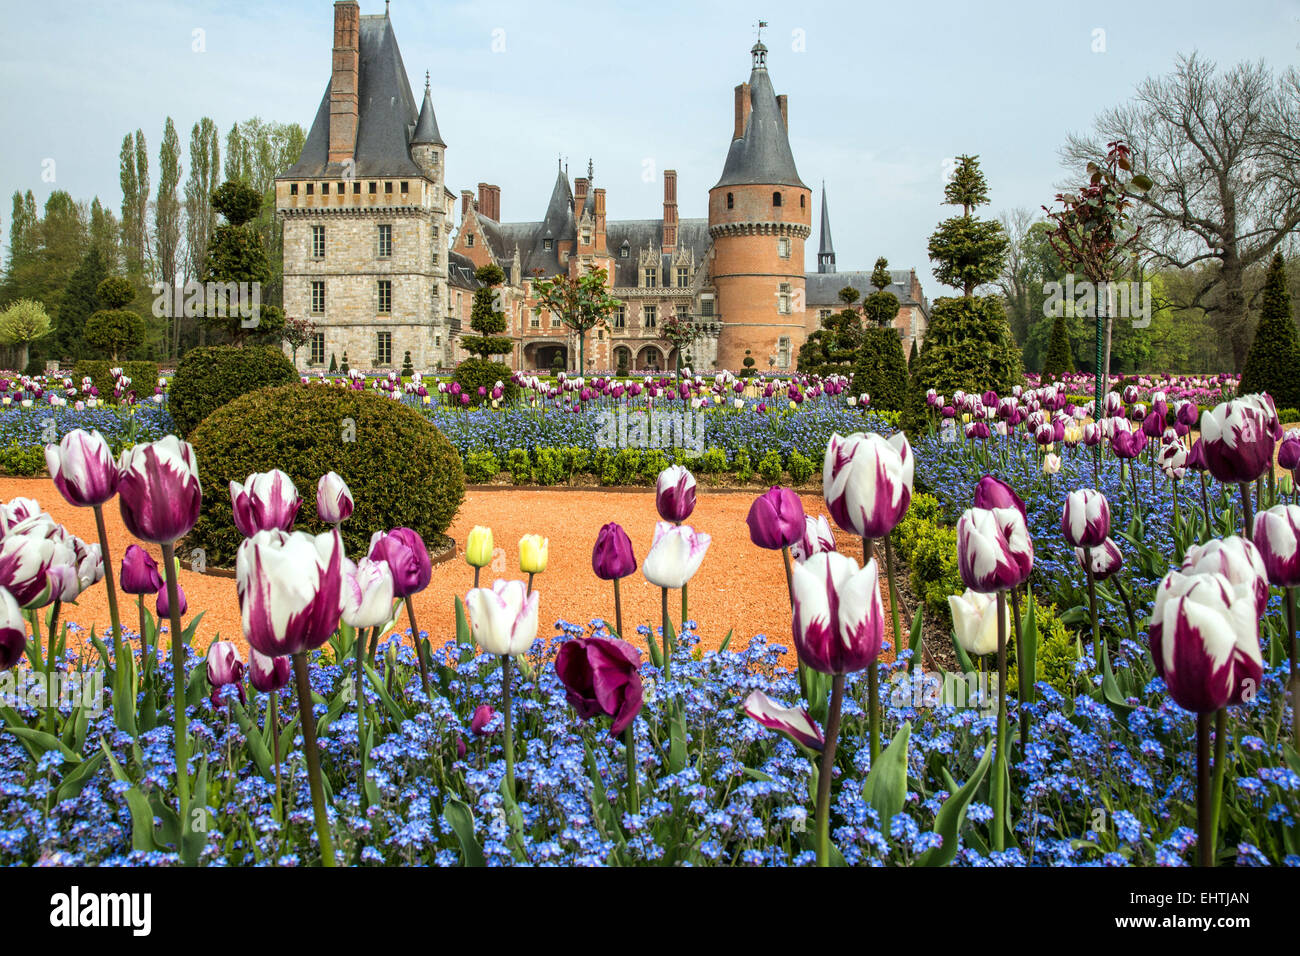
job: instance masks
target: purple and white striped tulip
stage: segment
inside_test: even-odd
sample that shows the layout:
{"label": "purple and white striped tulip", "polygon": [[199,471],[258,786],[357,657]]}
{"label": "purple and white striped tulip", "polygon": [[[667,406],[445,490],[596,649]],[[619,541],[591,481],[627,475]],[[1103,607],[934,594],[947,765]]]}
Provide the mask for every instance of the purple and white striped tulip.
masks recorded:
{"label": "purple and white striped tulip", "polygon": [[984,594],[1012,589],[1026,582],[1031,574],[1033,565],[1033,545],[1028,533],[1025,520],[1015,508],[996,509],[967,509],[958,522],[958,561],[961,577],[968,588]]}
{"label": "purple and white striped tulip", "polygon": [[1270,582],[1275,586],[1282,588],[1300,587],[1300,505],[1278,505],[1256,515],[1254,522],[1253,538]]}
{"label": "purple and white striped tulip", "polygon": [[288,656],[270,657],[262,653],[255,648],[250,648],[249,679],[254,688],[261,693],[271,693],[277,691],[288,684],[291,676],[291,660]]}
{"label": "purple and white striped tulip", "polygon": [[[1090,549],[1092,569],[1095,580],[1104,581],[1122,568],[1123,564],[1123,554],[1119,547],[1109,536],[1102,544]],[[1076,560],[1080,567],[1086,571],[1087,567],[1084,548],[1076,546],[1075,551]]]}
{"label": "purple and white striped tulip", "polygon": [[266,530],[291,531],[302,503],[292,479],[278,468],[268,472],[250,474],[244,484],[232,480],[229,486],[235,526],[245,538]]}
{"label": "purple and white striped tulip", "polygon": [[1167,575],[1158,589],[1148,635],[1153,661],[1158,675],[1164,679],[1176,704],[1195,713],[1210,713],[1229,705],[1239,703],[1259,690],[1264,665],[1258,642],[1258,616],[1250,584],[1234,584],[1221,574],[1187,574],[1175,570]]}
{"label": "purple and white striped tulip", "polygon": [[1186,476],[1188,452],[1183,442],[1176,440],[1163,442],[1156,459],[1165,476],[1175,481],[1181,480]]}
{"label": "purple and white striped tulip", "polygon": [[744,701],[743,708],[747,716],[769,729],[784,733],[797,743],[817,752],[821,752],[825,746],[823,733],[806,709],[781,707],[761,691],[754,689]]}
{"label": "purple and white striped tulip", "polygon": [[25,656],[27,633],[27,625],[20,607],[12,594],[6,589],[0,587],[0,671],[9,670]]}
{"label": "purple and white striped tulip", "polygon": [[1064,505],[1060,528],[1067,542],[1074,547],[1098,547],[1109,537],[1111,517],[1108,501],[1101,492],[1093,489],[1081,489],[1070,493]]}
{"label": "purple and white striped tulip", "polygon": [[1203,545],[1193,545],[1186,551],[1181,569],[1186,574],[1218,573],[1226,577],[1232,585],[1247,585],[1255,597],[1257,614],[1262,618],[1266,612],[1269,595],[1269,579],[1263,558],[1258,548],[1249,540],[1240,536],[1231,536],[1223,539],[1213,539]]}
{"label": "purple and white striped tulip", "polygon": [[345,558],[343,567],[342,596],[342,618],[345,623],[354,628],[377,627],[386,623],[393,617],[394,581],[392,572],[386,561],[364,558],[356,564]]}
{"label": "purple and white striped tulip", "polygon": [[189,532],[197,520],[202,500],[198,471],[192,446],[169,434],[158,442],[133,446],[124,450],[119,461],[119,504],[125,526],[133,536],[152,543],[172,543]]}
{"label": "purple and white striped tulip", "polygon": [[317,487],[317,511],[320,518],[324,523],[336,525],[349,518],[354,511],[354,502],[352,494],[347,484],[337,473],[330,471],[319,479]]}
{"label": "purple and white striped tulip", "polygon": [[70,504],[80,507],[101,505],[111,499],[116,493],[118,481],[118,468],[107,440],[96,430],[90,432],[80,429],[67,433],[59,443],[45,446],[45,455],[48,471],[57,489]]}
{"label": "purple and white striped tulip", "polygon": [[238,649],[233,643],[226,641],[214,641],[209,647],[206,660],[207,678],[213,689],[210,699],[214,707],[219,705],[221,688],[228,685],[236,685],[241,703],[247,703],[243,683],[245,667]]}
{"label": "purple and white striped tulip", "polygon": [[343,545],[337,531],[314,536],[302,532],[262,531],[244,541],[237,552],[236,575],[243,632],[250,645],[267,656],[276,657],[309,651],[324,644],[336,630],[341,616],[341,598]]}
{"label": "purple and white striped tulip", "polygon": [[810,668],[826,674],[843,674],[863,670],[872,665],[882,648],[884,619],[877,564],[873,558],[861,570],[856,561],[836,552],[823,552],[793,567],[793,637],[799,659]]}
{"label": "purple and white striped tulip", "polygon": [[689,470],[679,464],[665,469],[659,474],[656,484],[656,507],[662,519],[669,522],[680,523],[688,519],[693,512],[696,502],[696,480]]}
{"label": "purple and white striped tulip", "polygon": [[803,534],[800,541],[791,545],[791,555],[797,561],[801,562],[816,554],[837,550],[832,528],[824,515],[814,516],[805,515]]}
{"label": "purple and white striped tulip", "polygon": [[1256,480],[1272,465],[1275,443],[1273,425],[1277,413],[1272,410],[1270,419],[1271,399],[1266,402],[1262,396],[1247,396],[1220,405],[1203,413],[1201,420],[1201,431],[1207,467],[1212,476],[1224,483],[1244,483]]}
{"label": "purple and white striped tulip", "polygon": [[539,591],[529,591],[523,581],[498,579],[491,588],[475,588],[466,593],[464,603],[475,642],[487,652],[501,656],[516,657],[529,649],[536,637],[538,624]]}
{"label": "purple and white striped tulip", "polygon": [[876,539],[888,535],[901,520],[910,506],[913,482],[914,458],[905,433],[899,432],[887,439],[875,433],[856,433],[846,437],[834,433],[829,441],[824,462],[823,479],[824,497],[832,518],[844,530],[865,538]]}
{"label": "purple and white striped tulip", "polygon": [[687,525],[675,525],[667,521],[657,522],[651,547],[644,560],[642,570],[647,580],[660,587],[680,588],[692,578],[701,565],[711,541],[711,536],[703,532],[699,532]]}

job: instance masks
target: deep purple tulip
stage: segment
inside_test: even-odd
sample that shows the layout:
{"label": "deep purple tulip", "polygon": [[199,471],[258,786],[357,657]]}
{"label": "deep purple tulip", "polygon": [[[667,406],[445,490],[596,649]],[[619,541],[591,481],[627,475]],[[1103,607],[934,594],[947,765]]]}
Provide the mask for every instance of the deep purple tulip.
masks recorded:
{"label": "deep purple tulip", "polygon": [[418,533],[408,528],[397,528],[387,533],[377,532],[372,536],[368,557],[372,560],[381,560],[386,562],[392,572],[395,598],[404,598],[422,591],[428,586],[432,574],[431,560],[426,546]]}
{"label": "deep purple tulip", "polygon": [[229,485],[234,524],[243,536],[250,537],[259,531],[268,530],[291,531],[302,502],[291,478],[278,468],[268,472],[250,474],[244,484],[232,480]]}
{"label": "deep purple tulip", "polygon": [[1023,501],[1009,485],[991,475],[984,475],[976,485],[973,500],[973,507],[986,509],[1005,508],[1015,508],[1023,517],[1027,518],[1026,508]]}
{"label": "deep purple tulip", "polygon": [[1177,406],[1176,417],[1177,422],[1189,427],[1196,425],[1199,419],[1200,412],[1196,403],[1191,401],[1184,401]]}
{"label": "deep purple tulip", "polygon": [[882,648],[884,619],[877,564],[872,558],[862,570],[852,558],[835,552],[823,552],[793,566],[793,637],[799,660],[812,669],[824,674],[844,674],[863,670],[873,665]]}
{"label": "deep purple tulip", "polygon": [[1165,577],[1158,589],[1147,637],[1157,673],[1166,682],[1172,698],[1181,708],[1198,713],[1211,713],[1229,705],[1236,704],[1261,687],[1263,663],[1258,641],[1258,621],[1255,603],[1249,584],[1233,585],[1223,574],[1190,574],[1174,570]]}
{"label": "deep purple tulip", "polygon": [[119,502],[124,524],[133,536],[151,543],[172,543],[192,530],[199,513],[202,497],[197,467],[192,446],[171,435],[153,443],[133,446],[124,450],[119,463]]}
{"label": "deep purple tulip", "polygon": [[24,658],[27,641],[27,625],[22,612],[14,596],[4,589],[0,589],[0,671],[8,670]]}
{"label": "deep purple tulip", "polygon": [[485,736],[488,732],[486,729],[496,715],[496,713],[493,708],[485,704],[477,706],[471,718],[470,729],[473,734],[477,736]]}
{"label": "deep purple tulip", "polygon": [[663,520],[678,523],[686,521],[693,512],[696,502],[696,480],[689,470],[679,465],[673,465],[661,472],[656,481],[656,507]]}
{"label": "deep purple tulip", "polygon": [[1122,459],[1136,459],[1145,448],[1147,443],[1147,437],[1143,431],[1131,431],[1126,428],[1119,428],[1111,441],[1112,450],[1116,456]]}
{"label": "deep purple tulip", "polygon": [[1300,587],[1300,505],[1278,505],[1256,515],[1253,532],[1253,541],[1261,556],[1268,578],[1272,585],[1282,588]]}
{"label": "deep purple tulip", "polygon": [[271,658],[308,651],[323,645],[336,631],[341,615],[341,596],[343,545],[337,531],[314,536],[299,532],[263,531],[241,543],[237,554],[236,575],[243,631],[250,645]]}
{"label": "deep purple tulip", "polygon": [[626,533],[619,524],[611,522],[606,524],[600,529],[592,554],[592,567],[596,576],[603,580],[613,580],[628,576],[637,570],[637,563],[631,542]]}
{"label": "deep purple tulip", "polygon": [[1101,546],[1109,537],[1111,517],[1108,501],[1101,492],[1091,489],[1081,489],[1070,493],[1064,506],[1060,525],[1063,536],[1071,546],[1083,548],[1095,548]]}
{"label": "deep purple tulip", "polygon": [[643,689],[639,671],[641,651],[622,639],[590,637],[565,641],[560,647],[555,663],[556,673],[566,690],[566,698],[582,720],[608,716],[612,718],[611,737],[618,736],[633,722],[643,705]]}
{"label": "deep purple tulip", "polygon": [[123,592],[136,595],[155,594],[163,587],[164,582],[156,563],[146,550],[137,545],[133,544],[128,546],[122,561],[119,585]]}
{"label": "deep purple tulip", "polygon": [[760,548],[779,550],[794,545],[802,540],[805,528],[805,517],[801,500],[791,489],[775,486],[754,500],[748,513],[747,520],[751,541]]}
{"label": "deep purple tulip", "polygon": [[1300,430],[1293,430],[1286,433],[1278,448],[1277,459],[1278,466],[1289,471],[1294,471],[1300,468]]}
{"label": "deep purple tulip", "polygon": [[1204,472],[1208,471],[1208,466],[1205,455],[1204,440],[1198,437],[1189,450],[1186,462],[1186,467],[1190,470],[1194,470],[1200,472]]}
{"label": "deep purple tulip", "polygon": [[65,435],[59,444],[45,446],[45,456],[48,470],[57,489],[70,504],[80,507],[101,505],[111,499],[116,492],[118,483],[118,468],[107,441],[97,430],[90,432],[77,429]]}
{"label": "deep purple tulip", "polygon": [[270,657],[251,647],[249,670],[250,682],[256,690],[262,693],[272,693],[287,685],[291,676],[291,659],[287,656]]}
{"label": "deep purple tulip", "polygon": [[[165,584],[157,591],[155,608],[159,621],[165,621],[169,619],[171,610],[167,588]],[[177,587],[179,603],[178,617],[183,617],[188,611],[187,600],[183,589],[178,582]]]}
{"label": "deep purple tulip", "polygon": [[1158,411],[1153,411],[1143,420],[1142,427],[1143,433],[1150,439],[1159,439],[1163,434],[1165,428],[1166,420],[1165,415]]}

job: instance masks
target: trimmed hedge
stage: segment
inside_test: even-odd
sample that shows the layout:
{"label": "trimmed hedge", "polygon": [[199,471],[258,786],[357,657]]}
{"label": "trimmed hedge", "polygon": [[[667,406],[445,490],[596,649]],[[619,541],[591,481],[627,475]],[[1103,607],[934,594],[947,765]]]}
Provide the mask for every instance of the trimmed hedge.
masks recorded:
{"label": "trimmed hedge", "polygon": [[242,537],[234,525],[228,488],[230,480],[244,481],[250,473],[279,468],[292,478],[303,501],[296,527],[314,534],[328,529],[317,517],[315,490],[320,476],[331,470],[342,476],[354,494],[355,511],[341,528],[349,556],[364,556],[372,533],[402,526],[415,529],[432,549],[445,541],[445,534],[464,497],[465,475],[459,454],[449,441],[418,411],[372,392],[298,384],[264,389],[242,396],[209,415],[191,434],[205,496],[197,525],[185,542],[185,549],[204,548],[208,563],[220,567],[232,567]]}
{"label": "trimmed hedge", "polygon": [[270,346],[212,346],[191,349],[182,357],[170,387],[168,402],[178,435],[187,436],[214,411],[239,397],[265,387],[285,385],[299,381],[293,362],[278,348]]}
{"label": "trimmed hedge", "polygon": [[[512,403],[517,399],[519,390],[517,385],[511,379],[512,372],[506,365],[477,358],[471,358],[462,362],[456,367],[453,378],[470,397],[470,404],[474,406],[491,401],[490,394],[498,381],[502,383],[503,389],[502,403]],[[480,398],[477,390],[481,387],[487,388],[487,398]]]}

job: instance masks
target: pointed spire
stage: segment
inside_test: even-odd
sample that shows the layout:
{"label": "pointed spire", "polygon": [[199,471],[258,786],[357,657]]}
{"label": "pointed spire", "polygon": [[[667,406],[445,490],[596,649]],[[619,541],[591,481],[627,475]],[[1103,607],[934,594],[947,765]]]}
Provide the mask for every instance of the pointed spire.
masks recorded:
{"label": "pointed spire", "polygon": [[588,169],[588,181],[591,182],[594,178],[594,165],[593,161],[589,156]]}
{"label": "pointed spire", "polygon": [[411,139],[411,145],[433,145],[446,146],[440,135],[432,102],[429,75],[426,71],[426,89],[418,120]]}
{"label": "pointed spire", "polygon": [[836,258],[833,248],[829,219],[827,195],[824,180],[822,186],[821,220],[820,227],[820,243],[818,257],[818,272],[823,274],[836,273]]}
{"label": "pointed spire", "polygon": [[737,104],[737,129],[742,131],[731,143],[722,176],[713,188],[732,185],[786,185],[807,189],[799,177],[789,141],[786,120],[766,66],[767,49],[760,40],[753,48],[753,67],[747,88],[738,86],[738,96],[748,96],[748,110],[744,113],[745,121],[740,125],[741,103]]}

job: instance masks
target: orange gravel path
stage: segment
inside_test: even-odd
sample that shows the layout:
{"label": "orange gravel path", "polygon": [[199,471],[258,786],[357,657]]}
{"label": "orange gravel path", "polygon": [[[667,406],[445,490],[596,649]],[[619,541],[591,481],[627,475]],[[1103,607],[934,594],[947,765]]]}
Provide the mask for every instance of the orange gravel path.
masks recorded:
{"label": "orange gravel path", "polygon": [[[557,618],[584,625],[593,617],[613,616],[612,584],[597,579],[590,569],[591,550],[602,523],[617,520],[630,535],[638,561],[638,572],[621,582],[625,628],[635,636],[634,626],[659,622],[661,594],[639,572],[657,521],[653,489],[626,492],[505,489],[469,491],[449,532],[462,547],[470,528],[481,524],[493,529],[500,570],[483,569],[484,584],[497,577],[524,577],[518,570],[518,540],[527,532],[549,537],[549,567],[533,584],[541,594],[539,635],[550,636]],[[772,642],[792,646],[789,605],[781,555],[752,545],[745,519],[754,494],[713,492],[701,486],[692,524],[713,537],[709,552],[689,588],[690,616],[698,622],[704,649],[716,648],[733,628],[733,648],[744,648],[753,634],[766,634]],[[202,648],[219,635],[248,649],[242,638],[234,578],[182,570],[181,583],[188,600],[189,616],[206,611],[196,636],[195,647]],[[431,584],[415,601],[418,624],[432,636],[435,648],[454,632],[454,597],[472,587],[472,570],[460,556],[434,566]],[[47,478],[0,478],[0,501],[19,496],[35,498],[48,513],[86,541],[97,541],[93,511],[69,506]],[[64,612],[65,619],[101,632],[109,621],[105,588],[97,584]],[[104,509],[116,574],[127,544],[136,543],[126,532],[115,500]],[[124,625],[135,631],[137,618],[134,598],[121,594]],[[860,559],[860,541],[836,531],[839,549]],[[820,495],[804,495],[803,502],[808,514],[826,513]],[[675,591],[670,597],[670,608],[680,611],[680,599]],[[157,561],[162,559],[156,546],[147,546]]]}

